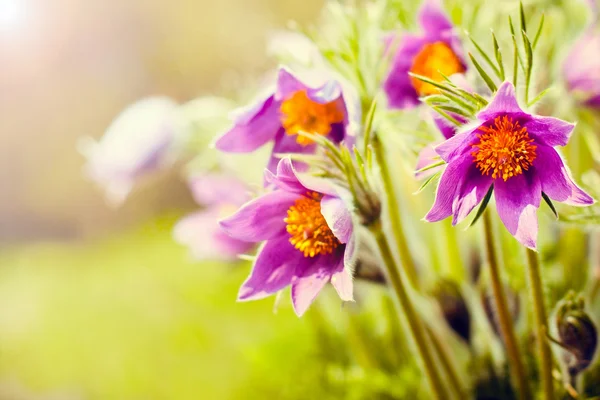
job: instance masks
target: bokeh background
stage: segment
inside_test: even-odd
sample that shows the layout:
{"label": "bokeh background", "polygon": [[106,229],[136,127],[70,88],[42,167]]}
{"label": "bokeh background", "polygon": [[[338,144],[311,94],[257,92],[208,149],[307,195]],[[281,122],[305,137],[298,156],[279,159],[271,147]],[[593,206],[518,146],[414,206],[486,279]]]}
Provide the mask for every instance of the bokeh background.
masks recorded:
{"label": "bokeh background", "polygon": [[318,16],[323,0],[168,0],[0,0],[0,270],[0,399],[215,399],[238,398],[324,398],[310,383],[318,382],[323,371],[306,363],[316,355],[313,325],[289,312],[271,313],[272,301],[240,305],[234,302],[237,289],[249,267],[194,262],[186,250],[171,241],[171,228],[177,219],[195,207],[178,172],[165,171],[143,181],[121,209],[108,207],[100,191],[82,175],[83,158],[77,151],[77,140],[83,136],[100,137],[113,118],[129,103],[147,95],[166,94],[182,102],[229,88],[239,80],[265,71],[274,64],[264,56],[266,34],[294,20],[305,25]]}

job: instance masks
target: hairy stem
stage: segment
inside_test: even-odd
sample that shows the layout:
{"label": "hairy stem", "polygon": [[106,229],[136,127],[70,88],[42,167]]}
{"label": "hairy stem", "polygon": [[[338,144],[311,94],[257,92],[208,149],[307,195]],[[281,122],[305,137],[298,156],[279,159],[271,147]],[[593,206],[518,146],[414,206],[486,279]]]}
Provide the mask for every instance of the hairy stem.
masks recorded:
{"label": "hairy stem", "polygon": [[541,378],[544,398],[546,400],[554,400],[554,393],[552,371],[552,357],[550,348],[546,338],[547,330],[547,315],[544,300],[543,289],[538,258],[536,252],[530,249],[526,249],[527,255],[530,284],[534,310],[537,341],[539,356]]}
{"label": "hairy stem", "polygon": [[527,400],[532,399],[531,391],[527,383],[525,371],[515,334],[512,318],[509,311],[506,297],[502,283],[500,278],[498,260],[494,240],[491,216],[489,210],[486,210],[483,216],[484,238],[491,278],[493,295],[498,315],[499,328],[505,344],[508,355],[508,359],[514,381],[516,381],[519,395],[522,400]]}

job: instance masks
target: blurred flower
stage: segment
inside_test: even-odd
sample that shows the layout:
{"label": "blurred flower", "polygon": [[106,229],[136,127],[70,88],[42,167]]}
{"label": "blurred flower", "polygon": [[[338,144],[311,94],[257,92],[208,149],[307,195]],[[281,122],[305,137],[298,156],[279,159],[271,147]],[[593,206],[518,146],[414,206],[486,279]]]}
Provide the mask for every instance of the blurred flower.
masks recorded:
{"label": "blurred flower", "polygon": [[459,285],[451,280],[445,279],[437,282],[435,287],[432,293],[437,302],[440,307],[445,320],[456,334],[469,343],[471,336],[471,316],[464,297],[461,292]]}
{"label": "blurred flower", "polygon": [[596,351],[598,339],[595,325],[585,310],[583,298],[577,298],[573,292],[570,292],[559,307],[556,314],[556,324],[560,341],[565,351],[563,356],[568,368],[569,374],[575,376],[590,365],[594,357]]}
{"label": "blurred flower", "polygon": [[129,106],[114,120],[105,133],[101,140],[97,142],[91,138],[84,138],[79,144],[80,151],[88,159],[84,170],[90,178],[98,183],[104,189],[108,201],[115,205],[120,205],[127,197],[136,181],[142,176],[158,169],[173,159],[174,142],[179,131],[176,113],[178,106],[172,99],[165,97],[150,97],[141,100]]}
{"label": "blurred flower", "polygon": [[[463,72],[467,69],[462,53],[461,43],[450,20],[444,14],[438,0],[425,0],[419,13],[419,20],[423,33],[419,35],[404,34],[400,40],[399,46],[394,56],[391,68],[383,85],[391,108],[401,109],[414,107],[419,104],[419,97],[438,93],[438,89],[433,85],[421,81],[408,75],[409,72],[427,77],[437,82],[444,81],[444,75],[449,76]],[[398,35],[393,34],[387,40],[387,47],[392,46]]]}
{"label": "blurred flower", "polygon": [[259,251],[250,276],[242,286],[238,297],[240,301],[254,300],[266,297],[290,285],[295,313],[301,317],[326,283],[331,282],[342,300],[353,301],[353,287],[350,265],[354,251],[352,218],[343,201],[325,181],[307,176],[301,176],[295,171],[289,158],[283,158],[278,165],[276,175],[266,170],[266,181],[277,189],[248,202],[233,215],[221,221],[221,225],[228,234],[237,239],[255,242],[266,241]]}
{"label": "blurred flower", "polygon": [[550,199],[576,206],[587,206],[595,201],[574,183],[562,159],[553,147],[567,144],[574,125],[555,118],[531,115],[522,110],[517,102],[513,85],[507,82],[502,85],[489,105],[478,114],[476,122],[466,126],[464,130],[435,148],[436,152],[448,164],[442,176],[437,190],[435,203],[425,218],[429,222],[438,221],[453,215],[453,225],[461,222],[482,199],[493,186],[497,211],[506,228],[523,245],[535,250],[537,238],[537,210],[544,192]]}
{"label": "blurred flower", "polygon": [[596,56],[600,50],[600,28],[597,21],[587,29],[581,37],[577,40],[569,54],[566,58],[563,68],[563,72],[568,88],[581,103],[594,108],[600,108],[600,58]]}
{"label": "blurred flower", "polygon": [[231,237],[224,232],[219,225],[218,220],[223,217],[230,214],[247,201],[250,200],[247,187],[237,179],[223,175],[214,174],[194,178],[190,180],[189,185],[193,196],[197,203],[205,208],[200,211],[196,212],[181,219],[174,228],[174,237],[177,242],[190,248],[193,256],[197,259],[216,259],[231,260],[236,259],[239,254],[243,254],[249,251],[254,247],[253,243],[238,240]]}
{"label": "blurred flower", "polygon": [[[418,171],[441,160],[439,156],[434,148],[442,142],[438,141],[429,145],[428,145],[422,149],[418,156],[415,169],[416,169],[415,178],[418,179],[424,179],[443,169],[443,166],[440,166],[428,169],[424,171]],[[444,118],[435,113],[433,117],[434,118],[434,122],[439,131],[445,139],[450,139],[456,132],[459,127],[453,124]],[[451,115],[462,123],[466,123],[466,120],[457,115]]]}
{"label": "blurred flower", "polygon": [[331,79],[327,73],[318,73],[304,77],[312,83],[306,84],[286,68],[282,67],[279,71],[275,87],[269,90],[267,95],[260,98],[257,102],[246,108],[237,111],[233,127],[219,138],[214,145],[221,151],[244,153],[253,151],[270,141],[274,141],[272,155],[267,167],[272,173],[276,170],[279,159],[278,155],[288,153],[314,153],[317,145],[308,138],[298,134],[302,132],[325,136],[337,143],[344,142],[349,145],[353,144],[354,138],[347,128],[351,120],[349,113],[356,108],[352,104],[348,104],[349,100],[338,81]]}

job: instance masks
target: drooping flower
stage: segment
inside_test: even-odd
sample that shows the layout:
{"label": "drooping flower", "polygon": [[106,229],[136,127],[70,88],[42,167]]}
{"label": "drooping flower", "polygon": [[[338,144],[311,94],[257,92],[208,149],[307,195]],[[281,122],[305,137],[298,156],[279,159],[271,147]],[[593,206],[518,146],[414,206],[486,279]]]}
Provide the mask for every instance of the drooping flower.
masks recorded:
{"label": "drooping flower", "polygon": [[588,28],[581,37],[577,40],[572,49],[566,58],[563,67],[563,74],[569,90],[581,103],[594,108],[600,108],[600,59],[597,55],[600,50],[600,27],[597,21]]}
{"label": "drooping flower", "polygon": [[344,202],[326,181],[299,174],[288,157],[279,162],[275,175],[267,170],[265,179],[277,189],[267,193],[245,204],[233,215],[221,221],[221,225],[228,234],[237,239],[252,242],[265,242],[258,252],[250,275],[239,291],[238,300],[245,301],[264,298],[291,285],[292,302],[297,315],[301,316],[307,309],[327,282],[331,282],[343,301],[353,301],[353,284],[350,270],[354,249],[352,217]]}
{"label": "drooping flower", "polygon": [[218,221],[223,217],[230,214],[250,199],[247,187],[237,179],[223,174],[211,174],[192,178],[188,183],[195,201],[204,208],[187,216],[180,220],[176,225],[173,232],[174,238],[177,242],[188,247],[194,258],[201,260],[208,259],[233,260],[239,255],[246,253],[254,247],[254,243],[238,240],[231,237],[224,232],[219,225]]}
{"label": "drooping flower", "polygon": [[232,128],[223,134],[215,143],[216,148],[224,152],[243,153],[251,152],[272,141],[274,142],[271,158],[267,167],[272,173],[276,170],[279,159],[276,154],[295,153],[314,153],[317,145],[308,138],[298,134],[302,132],[325,136],[335,143],[344,142],[350,146],[354,141],[354,133],[348,128],[352,120],[350,115],[354,109],[340,83],[326,74],[318,73],[307,75],[305,80],[310,80],[310,84],[306,83],[285,67],[281,67],[278,71],[275,87],[268,91],[268,95],[246,108],[237,111]]}
{"label": "drooping flower", "polygon": [[497,211],[506,228],[523,245],[535,250],[537,238],[537,213],[543,193],[553,200],[576,206],[587,206],[595,201],[573,182],[566,166],[554,147],[566,145],[574,128],[573,124],[555,118],[532,115],[519,108],[512,83],[505,82],[487,107],[478,113],[476,122],[466,126],[464,130],[435,148],[436,152],[447,164],[437,190],[435,203],[424,219],[430,222],[438,221],[453,215],[453,224],[460,223],[485,196],[493,185]]}
{"label": "drooping flower", "polygon": [[[444,75],[449,76],[466,71],[460,40],[456,34],[453,26],[442,10],[438,0],[426,0],[420,9],[419,18],[420,26],[423,31],[420,35],[404,34],[400,40],[399,45],[394,56],[390,70],[383,86],[387,96],[390,108],[401,109],[410,108],[419,104],[419,97],[438,93],[438,89],[434,86],[410,76],[409,72],[427,77],[437,82],[444,81]],[[389,47],[396,39],[396,35],[392,35],[387,40]]]}
{"label": "drooping flower", "polygon": [[105,191],[108,201],[119,206],[126,198],[136,182],[140,177],[161,167],[168,163],[173,153],[173,145],[178,131],[176,110],[178,106],[176,102],[166,97],[149,97],[141,100],[126,108],[111,124],[100,141],[97,142],[90,138],[84,138],[80,144],[80,150],[87,159],[85,171],[90,178],[98,183]]}

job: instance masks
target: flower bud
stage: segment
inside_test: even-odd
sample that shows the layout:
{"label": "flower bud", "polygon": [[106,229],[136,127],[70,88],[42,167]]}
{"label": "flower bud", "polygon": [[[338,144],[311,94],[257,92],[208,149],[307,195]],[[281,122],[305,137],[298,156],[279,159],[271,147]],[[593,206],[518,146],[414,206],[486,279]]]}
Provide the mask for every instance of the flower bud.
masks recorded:
{"label": "flower bud", "polygon": [[432,292],[441,309],[443,316],[453,331],[468,343],[471,337],[471,316],[465,300],[458,285],[453,281],[444,279],[438,282]]}
{"label": "flower bud", "polygon": [[597,331],[593,322],[584,309],[585,305],[582,297],[576,297],[572,291],[566,297],[558,309],[556,315],[556,323],[559,339],[565,350],[563,354],[563,358],[568,368],[569,373],[574,376],[581,372],[589,366],[594,356],[597,346]]}

